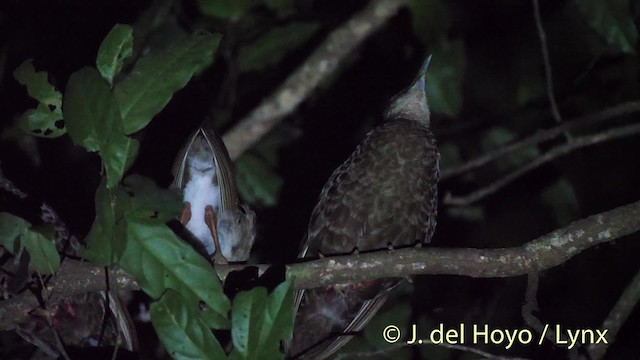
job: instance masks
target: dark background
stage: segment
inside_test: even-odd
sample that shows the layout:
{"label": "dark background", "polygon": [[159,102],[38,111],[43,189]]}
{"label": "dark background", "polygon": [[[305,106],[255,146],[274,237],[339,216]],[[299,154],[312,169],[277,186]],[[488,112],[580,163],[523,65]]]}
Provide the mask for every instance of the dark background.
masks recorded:
{"label": "dark background", "polygon": [[[403,10],[346,59],[335,76],[329,79],[273,132],[288,135],[278,145],[274,164],[258,146],[248,152],[270,165],[263,181],[282,180],[272,202],[259,197],[246,198],[257,212],[259,229],[253,260],[257,262],[293,262],[316,199],[328,176],[351,152],[369,129],[380,123],[387,101],[411,81],[427,53],[434,54],[434,81],[443,88],[454,87],[443,98],[461,103],[450,113],[434,111],[432,126],[442,149],[442,168],[473,158],[512,139],[522,138],[556,124],[549,111],[540,45],[530,1],[465,1],[442,2],[448,18],[446,25],[438,25],[417,6]],[[16,117],[35,104],[11,74],[26,58],[33,58],[36,69],[47,71],[52,84],[62,91],[71,72],[93,63],[100,42],[115,23],[134,23],[154,4],[150,1],[5,1],[0,5],[2,56],[0,99],[0,159],[4,174],[24,191],[51,204],[79,238],[87,234],[94,217],[94,194],[100,180],[100,158],[73,145],[67,135],[56,139],[31,138],[13,127]],[[366,1],[300,1],[288,16],[279,17],[266,5],[255,6],[236,23],[202,16],[195,1],[175,1],[169,17],[179,27],[187,31],[202,27],[225,36],[214,64],[175,95],[164,111],[136,136],[141,140],[140,155],[130,172],[151,177],[162,187],[170,185],[172,163],[185,138],[207,117],[222,134],[266,97],[317,47],[328,34],[364,6]],[[523,176],[495,194],[466,208],[441,207],[433,246],[491,248],[517,246],[578,219],[640,199],[640,137],[635,135],[574,151]],[[572,1],[541,1],[542,19],[546,29],[558,104],[565,119],[595,112],[639,97],[638,55],[618,50],[593,28]],[[475,279],[451,276],[419,276],[398,290],[364,335],[350,343],[351,352],[384,348],[377,330],[390,323],[417,323],[428,329],[440,323],[450,326],[488,323],[493,328],[517,329],[525,326],[520,314],[527,278]],[[563,264],[540,274],[539,316],[543,323],[559,323],[570,329],[597,328],[638,269],[638,234],[587,250]],[[275,64],[242,74],[233,64],[242,46],[250,46],[260,34],[293,21],[318,23],[318,30],[300,45],[291,49]],[[561,138],[541,144],[532,153],[501,159],[482,169],[440,183],[440,193],[463,194],[477,189],[565,140]],[[637,309],[626,322],[607,355],[607,359],[640,359],[640,313]],[[495,354],[543,359],[568,358],[566,350],[545,345],[518,346],[508,351],[500,347],[477,347]],[[471,359],[469,354],[431,346],[414,346],[386,354],[391,357],[443,359]],[[38,213],[4,193],[0,196],[0,208],[36,220]],[[618,124],[637,122],[635,113],[582,131],[591,134]],[[462,44],[460,53],[439,53],[443,42]],[[633,2],[623,12],[638,26],[638,5]],[[18,344],[3,342],[4,352]],[[524,90],[530,95],[523,101],[518,94]]]}

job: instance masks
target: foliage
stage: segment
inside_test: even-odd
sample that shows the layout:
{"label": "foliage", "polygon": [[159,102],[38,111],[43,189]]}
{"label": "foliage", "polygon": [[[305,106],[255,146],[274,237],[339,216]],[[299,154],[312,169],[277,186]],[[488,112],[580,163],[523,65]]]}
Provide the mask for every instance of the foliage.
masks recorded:
{"label": "foliage", "polygon": [[[166,105],[176,92],[185,86],[194,75],[201,72],[212,63],[221,37],[197,30],[190,36],[180,37],[160,50],[147,52],[138,58],[129,72],[121,73],[125,59],[131,56],[134,33],[129,25],[116,24],[103,41],[98,52],[96,68],[87,66],[73,73],[69,79],[63,96],[47,83],[47,72],[35,72],[31,60],[25,61],[14,73],[15,78],[28,89],[28,94],[40,103],[38,109],[29,111],[19,119],[21,126],[38,135],[56,137],[68,133],[74,143],[100,156],[105,174],[95,196],[96,217],[87,237],[87,248],[83,256],[99,265],[118,265],[134,277],[142,289],[157,302],[151,306],[151,318],[158,335],[174,358],[200,358],[219,359],[227,357],[210,329],[229,329],[231,320],[235,345],[240,347],[231,357],[255,358],[255,351],[268,353],[271,358],[282,356],[279,350],[280,340],[291,338],[293,309],[291,282],[284,283],[267,297],[265,288],[260,288],[238,295],[234,304],[243,303],[244,294],[263,294],[249,302],[260,309],[260,321],[240,321],[245,315],[236,307],[230,315],[231,305],[211,264],[171,230],[165,223],[178,215],[182,205],[177,192],[158,188],[150,179],[135,174],[121,180],[138,155],[139,141],[132,136],[145,127]],[[31,228],[31,224],[11,214],[0,213],[1,245],[17,255],[24,248],[28,251],[35,271],[50,274],[58,270],[60,259],[53,243]],[[259,334],[260,338],[249,357],[246,346],[235,340]],[[51,114],[37,118],[34,113],[51,109]]]}
{"label": "foliage", "polygon": [[[21,86],[7,101],[17,98],[15,128],[4,128],[0,142],[15,140],[31,162],[44,164],[44,174],[54,168],[76,178],[90,174],[99,180],[88,179],[95,216],[85,222],[69,217],[71,229],[88,229],[83,257],[98,265],[119,266],[131,274],[154,300],[150,313],[155,331],[174,358],[279,358],[279,341],[291,337],[291,283],[284,283],[269,294],[264,288],[247,289],[232,299],[223,294],[223,287],[212,267],[166,225],[182,208],[178,194],[164,188],[167,170],[149,170],[154,162],[166,163],[181,129],[193,128],[208,114],[216,128],[224,131],[277,87],[329,33],[361,8],[367,1],[340,2],[338,12],[317,0],[200,0],[193,2],[165,0],[125,6],[132,14],[112,16],[99,26],[100,35],[60,50],[65,56],[49,54],[55,46],[34,40],[7,15],[2,22],[17,26],[10,34],[20,46],[1,48],[0,67]],[[530,2],[503,2],[490,8],[483,3],[411,0],[407,10],[340,63],[338,72],[293,115],[235,161],[237,183],[241,196],[269,220],[262,251],[293,256],[323,182],[374,124],[380,121],[384,104],[401,86],[427,52],[434,55],[427,76],[427,92],[443,170],[557,124],[549,114],[545,66]],[[636,140],[621,144],[613,155],[600,149],[544,169],[528,180],[518,182],[491,200],[464,207],[449,207],[440,212],[434,246],[507,247],[588,214],[621,204],[629,196],[624,185],[637,184],[633,154],[637,153]],[[541,3],[554,83],[553,91],[565,120],[638,98],[638,5],[632,1],[569,0]],[[461,298],[469,302],[465,321],[505,321],[484,308],[517,308],[521,301],[521,288],[512,296],[483,283],[477,287],[448,277],[426,287],[417,278],[415,292],[388,302],[387,310],[349,345],[354,352],[385,347],[378,334],[387,323],[418,323],[423,329],[447,320],[460,321]],[[27,257],[32,271],[55,274],[61,261],[52,236],[14,214],[0,212],[0,244],[23,263]],[[440,193],[467,191],[507,174],[537,158],[555,144],[600,127],[596,126],[514,152],[480,170],[443,183]],[[549,288],[577,294],[567,283],[597,284],[601,269],[620,269],[628,252],[620,251],[612,264],[586,265],[593,273],[566,267],[576,279],[546,280]],[[585,324],[589,312],[562,306],[554,297],[552,310]],[[447,349],[404,347],[397,355],[425,354],[453,358]],[[83,14],[64,22],[77,34],[101,13]],[[74,200],[83,194],[53,181],[45,187]],[[232,351],[221,345],[210,329],[225,329],[231,336]],[[76,144],[47,157],[49,147],[65,142]],[[68,201],[73,214],[86,210],[81,201]],[[615,294],[619,289],[596,289],[592,292]],[[90,49],[90,60],[75,50]],[[40,51],[26,50],[31,41]],[[157,131],[158,121],[164,121],[162,132]],[[100,159],[99,170],[91,161]],[[30,104],[22,106],[28,93]]]}

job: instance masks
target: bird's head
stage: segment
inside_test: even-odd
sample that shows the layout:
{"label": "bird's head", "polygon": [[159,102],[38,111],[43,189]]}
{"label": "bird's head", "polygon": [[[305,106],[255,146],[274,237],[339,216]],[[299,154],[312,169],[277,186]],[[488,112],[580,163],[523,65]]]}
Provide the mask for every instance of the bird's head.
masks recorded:
{"label": "bird's head", "polygon": [[385,114],[386,120],[400,119],[404,119],[416,121],[426,126],[430,126],[430,113],[425,90],[426,76],[426,72],[432,56],[428,56],[421,67],[415,79],[411,85],[393,98]]}

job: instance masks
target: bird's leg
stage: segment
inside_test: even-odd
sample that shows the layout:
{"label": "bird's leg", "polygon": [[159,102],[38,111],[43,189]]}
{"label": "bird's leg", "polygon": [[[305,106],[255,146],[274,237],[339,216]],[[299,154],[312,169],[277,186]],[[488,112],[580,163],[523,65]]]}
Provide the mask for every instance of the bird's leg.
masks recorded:
{"label": "bird's leg", "polygon": [[213,208],[211,205],[207,205],[205,209],[205,222],[209,228],[213,238],[214,242],[215,250],[214,259],[214,263],[217,264],[227,265],[228,263],[227,259],[223,255],[219,240],[217,228],[217,218]]}
{"label": "bird's leg", "polygon": [[191,216],[191,206],[190,202],[186,202],[185,206],[181,213],[179,220],[182,225],[185,227],[190,220]]}

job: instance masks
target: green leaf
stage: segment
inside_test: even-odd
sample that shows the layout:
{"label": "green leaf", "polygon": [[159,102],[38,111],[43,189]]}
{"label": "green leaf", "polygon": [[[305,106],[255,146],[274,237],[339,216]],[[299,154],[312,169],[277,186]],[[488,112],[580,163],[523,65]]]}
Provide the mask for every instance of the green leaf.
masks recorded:
{"label": "green leaf", "polygon": [[200,299],[209,307],[200,313],[210,327],[219,328],[228,328],[227,314],[230,307],[228,298],[224,296],[219,278],[208,261],[185,242],[180,239],[165,225],[154,220],[129,219],[127,226],[128,239],[126,248],[120,263],[123,269],[135,277],[141,288],[152,297],[159,298],[164,291],[169,288],[177,291],[184,297],[186,302],[195,309],[199,309]]}
{"label": "green leaf", "polygon": [[229,358],[246,359],[271,359],[284,358],[284,354],[280,352],[280,341],[292,339],[294,315],[293,306],[293,289],[291,280],[281,283],[268,297],[266,289],[259,287],[248,291],[240,292],[234,299],[232,309],[232,339],[236,353]]}
{"label": "green leaf", "polygon": [[15,79],[21,84],[27,86],[28,94],[39,102],[59,108],[62,103],[62,94],[54,88],[48,81],[48,73],[43,71],[36,72],[32,63],[33,59],[28,59],[21,64],[13,73]]}
{"label": "green leaf", "polygon": [[175,218],[179,215],[183,205],[180,193],[174,189],[167,190],[161,189],[150,179],[137,175],[130,175],[124,181],[125,188],[131,199],[131,205],[127,217],[134,217],[140,219],[156,219],[160,222],[165,222]]}
{"label": "green leaf", "polygon": [[53,274],[59,269],[60,263],[60,258],[54,243],[52,239],[48,239],[38,232],[29,230],[26,230],[22,235],[21,239],[22,243],[30,256],[30,267],[34,269],[35,271],[46,274]]}
{"label": "green leaf", "polygon": [[99,151],[105,168],[108,181],[106,186],[112,190],[119,183],[127,169],[131,166],[137,155],[139,147],[139,142],[124,135],[123,124],[116,101],[112,94],[108,84],[94,68],[86,67],[74,73],[70,77],[65,94],[63,111],[69,133],[74,143],[82,145],[89,151]]}
{"label": "green leaf", "polygon": [[198,0],[198,4],[203,15],[224,19],[228,19],[232,21],[236,21],[248,10],[259,2],[258,0]]}
{"label": "green leaf", "polygon": [[260,340],[261,347],[259,352],[265,356],[264,358],[274,358],[277,356],[282,357],[283,355],[279,350],[280,341],[286,341],[291,340],[293,333],[293,328],[295,315],[294,308],[293,283],[291,280],[287,280],[275,288],[269,296],[267,300],[267,305]]}
{"label": "green leaf", "polygon": [[67,84],[64,99],[63,112],[69,134],[75,144],[81,145],[89,151],[100,151],[100,144],[114,135],[122,125],[122,121],[108,84],[101,76],[95,68],[85,67],[72,74]]}
{"label": "green leaf", "polygon": [[59,255],[52,240],[48,239],[38,232],[33,230],[31,224],[25,220],[21,218],[5,212],[0,212],[0,245],[4,246],[8,251],[15,255],[24,247],[30,255],[30,265],[35,271],[46,274],[53,274],[59,269],[60,261]]}
{"label": "green leaf", "polygon": [[226,356],[222,348],[208,327],[195,311],[179,293],[168,290],[159,300],[151,305],[150,311],[152,324],[156,332],[173,359],[225,359]]}
{"label": "green leaf", "polygon": [[66,131],[64,124],[61,107],[62,101],[62,94],[48,83],[48,74],[45,72],[36,72],[32,64],[32,58],[22,63],[14,72],[14,76],[19,83],[26,86],[30,96],[39,102],[38,106],[34,109],[28,110],[18,118],[19,127],[30,134],[41,137],[50,138],[54,138],[63,135]]}
{"label": "green leaf", "polygon": [[443,37],[433,48],[432,52],[434,55],[432,59],[427,73],[426,84],[426,90],[429,103],[432,112],[445,114],[454,117],[460,112],[463,98],[462,85],[465,64],[464,61],[464,48],[462,40],[458,39],[450,41]]}
{"label": "green leaf", "polygon": [[605,39],[607,43],[622,52],[627,53],[635,53],[635,49],[638,39],[638,32],[634,24],[632,16],[630,12],[630,5],[629,0],[612,0],[608,1],[590,0],[574,0],[575,4],[593,29]]}
{"label": "green leaf", "polygon": [[56,106],[52,111],[45,103],[40,103],[37,108],[28,110],[18,118],[18,126],[24,131],[32,135],[45,138],[56,138],[66,133],[61,108]]}
{"label": "green leaf", "polygon": [[99,265],[105,266],[110,265],[118,261],[121,257],[126,247],[127,241],[126,227],[127,223],[124,214],[130,207],[128,195],[121,188],[117,188],[113,190],[108,189],[107,184],[107,179],[103,178],[101,183],[96,192],[95,200],[96,212],[96,217],[87,237],[87,242],[88,246],[82,255],[86,258]]}
{"label": "green leaf", "polygon": [[103,77],[112,85],[114,77],[121,71],[125,59],[131,56],[133,44],[133,30],[129,25],[121,24],[116,24],[107,35],[102,42],[98,51],[96,62],[97,68]]}
{"label": "green leaf", "polygon": [[26,231],[31,225],[30,223],[23,219],[14,215],[4,212],[0,212],[0,244],[13,254],[17,254],[22,247],[20,244],[18,237]]}
{"label": "green leaf", "polygon": [[116,133],[111,139],[107,138],[101,146],[100,154],[103,160],[108,181],[106,186],[111,189],[116,187],[126,171],[130,168],[138,154],[139,146],[138,140],[129,137],[123,134]]}
{"label": "green leaf", "polygon": [[242,197],[248,202],[260,202],[268,206],[272,206],[276,204],[279,193],[282,186],[282,180],[280,177],[267,162],[250,153],[245,153],[240,157],[236,163],[238,189]]}
{"label": "green leaf", "polygon": [[124,132],[128,135],[138,131],[146,126],[156,114],[164,108],[175,92],[184,87],[195,74],[201,71],[211,64],[221,36],[202,32],[196,32],[185,41],[174,42],[165,49],[145,55],[138,61],[129,75],[115,86],[114,92],[119,104],[124,126]]}
{"label": "green leaf", "polygon": [[240,72],[257,71],[264,69],[266,67],[276,64],[290,52],[308,40],[319,28],[318,23],[310,23],[294,22],[287,25],[275,28],[257,39],[252,43],[244,46],[240,48],[238,56],[238,68]]}
{"label": "green leaf", "polygon": [[235,348],[245,359],[253,359],[257,357],[260,344],[261,331],[264,317],[267,295],[266,289],[262,287],[258,287],[248,291],[243,291],[237,294],[233,301],[232,312],[232,340]]}

